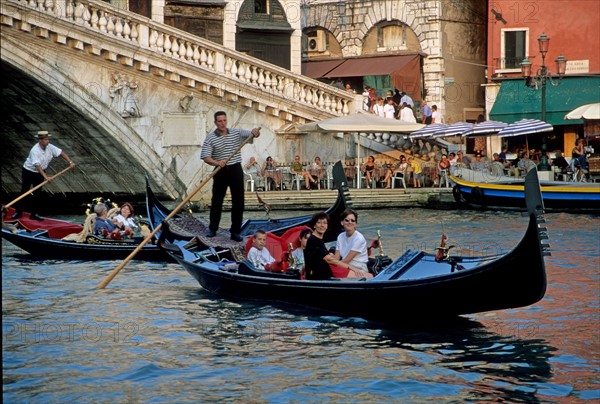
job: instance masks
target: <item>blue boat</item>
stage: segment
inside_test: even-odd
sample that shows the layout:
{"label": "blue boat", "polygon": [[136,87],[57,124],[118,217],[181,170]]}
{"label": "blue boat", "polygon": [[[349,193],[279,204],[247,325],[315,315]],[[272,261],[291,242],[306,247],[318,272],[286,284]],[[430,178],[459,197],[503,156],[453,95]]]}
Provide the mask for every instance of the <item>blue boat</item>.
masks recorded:
{"label": "blue boat", "polygon": [[[462,168],[453,172],[449,179],[454,183],[453,191],[456,202],[464,202],[473,208],[482,209],[514,209],[525,210],[524,179],[504,176],[496,176]],[[559,181],[540,181],[541,189],[544,205],[547,211],[590,212],[600,212],[600,183],[569,182]]]}

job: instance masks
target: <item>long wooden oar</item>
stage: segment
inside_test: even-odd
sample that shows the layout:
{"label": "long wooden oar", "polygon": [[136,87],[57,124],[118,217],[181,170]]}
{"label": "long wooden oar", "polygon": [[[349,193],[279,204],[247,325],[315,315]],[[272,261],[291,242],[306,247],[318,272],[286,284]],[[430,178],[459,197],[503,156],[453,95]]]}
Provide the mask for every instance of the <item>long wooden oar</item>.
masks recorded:
{"label": "long wooden oar", "polygon": [[[8,207],[14,204],[33,192],[42,187],[50,181],[51,180],[45,180],[45,181],[36,186],[18,197],[9,203],[4,206]],[[74,166],[69,165],[69,166],[58,173],[51,177],[52,179],[53,180],[59,176],[63,174],[74,167]]]}
{"label": "long wooden oar", "polygon": [[[110,282],[121,270],[156,234],[162,227],[162,223],[159,223],[156,227],[136,248],[129,256],[125,258],[123,262],[114,269],[95,289],[104,289]],[[215,176],[219,172],[222,167],[218,166],[206,179],[201,182],[198,187],[179,204],[163,221],[166,222],[179,212],[179,210],[189,202],[193,196],[203,188],[209,180]],[[245,145],[255,137],[251,135],[226,159],[226,163],[238,153],[242,148]]]}

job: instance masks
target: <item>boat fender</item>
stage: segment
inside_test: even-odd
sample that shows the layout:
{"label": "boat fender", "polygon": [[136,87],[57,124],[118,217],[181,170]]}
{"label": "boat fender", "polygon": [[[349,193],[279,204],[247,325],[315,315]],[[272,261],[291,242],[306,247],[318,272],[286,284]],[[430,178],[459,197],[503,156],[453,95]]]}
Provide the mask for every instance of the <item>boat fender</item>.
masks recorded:
{"label": "boat fender", "polygon": [[452,191],[455,201],[457,202],[461,202],[461,194],[460,189],[458,185],[454,185],[453,189],[452,187]]}
{"label": "boat fender", "polygon": [[471,191],[471,195],[473,202],[479,205],[482,205],[483,203],[484,194],[480,187],[473,187]]}

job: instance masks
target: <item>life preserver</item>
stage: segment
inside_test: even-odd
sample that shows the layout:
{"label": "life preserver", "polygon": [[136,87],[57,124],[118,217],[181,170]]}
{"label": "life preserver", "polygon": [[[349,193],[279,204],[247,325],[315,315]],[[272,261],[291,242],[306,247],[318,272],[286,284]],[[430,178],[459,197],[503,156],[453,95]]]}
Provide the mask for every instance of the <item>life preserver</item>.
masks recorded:
{"label": "life preserver", "polygon": [[473,187],[471,191],[471,196],[474,203],[479,205],[483,205],[483,202],[484,194],[480,187]]}
{"label": "life preserver", "polygon": [[452,191],[454,198],[456,202],[461,202],[461,200],[462,198],[460,189],[458,185],[454,185],[454,186],[452,189]]}

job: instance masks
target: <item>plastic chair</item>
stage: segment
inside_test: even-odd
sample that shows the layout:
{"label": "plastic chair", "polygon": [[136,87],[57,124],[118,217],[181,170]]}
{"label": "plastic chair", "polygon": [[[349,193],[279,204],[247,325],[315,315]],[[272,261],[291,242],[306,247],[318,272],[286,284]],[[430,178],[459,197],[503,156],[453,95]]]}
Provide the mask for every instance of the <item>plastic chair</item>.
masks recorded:
{"label": "plastic chair", "polygon": [[406,169],[405,169],[401,172],[395,172],[392,178],[392,189],[395,189],[396,181],[401,181],[403,188],[406,189],[406,180],[405,182],[406,176]]}
{"label": "plastic chair", "polygon": [[444,182],[447,189],[448,188],[450,187],[448,175],[448,169],[438,169],[439,179],[439,185],[440,189],[442,186],[442,182]]}
{"label": "plastic chair", "polygon": [[246,188],[245,186],[246,192],[248,189],[248,185],[250,188],[250,192],[254,192],[255,182],[254,178],[253,177],[250,173],[244,172],[244,175],[247,177],[246,182]]}

